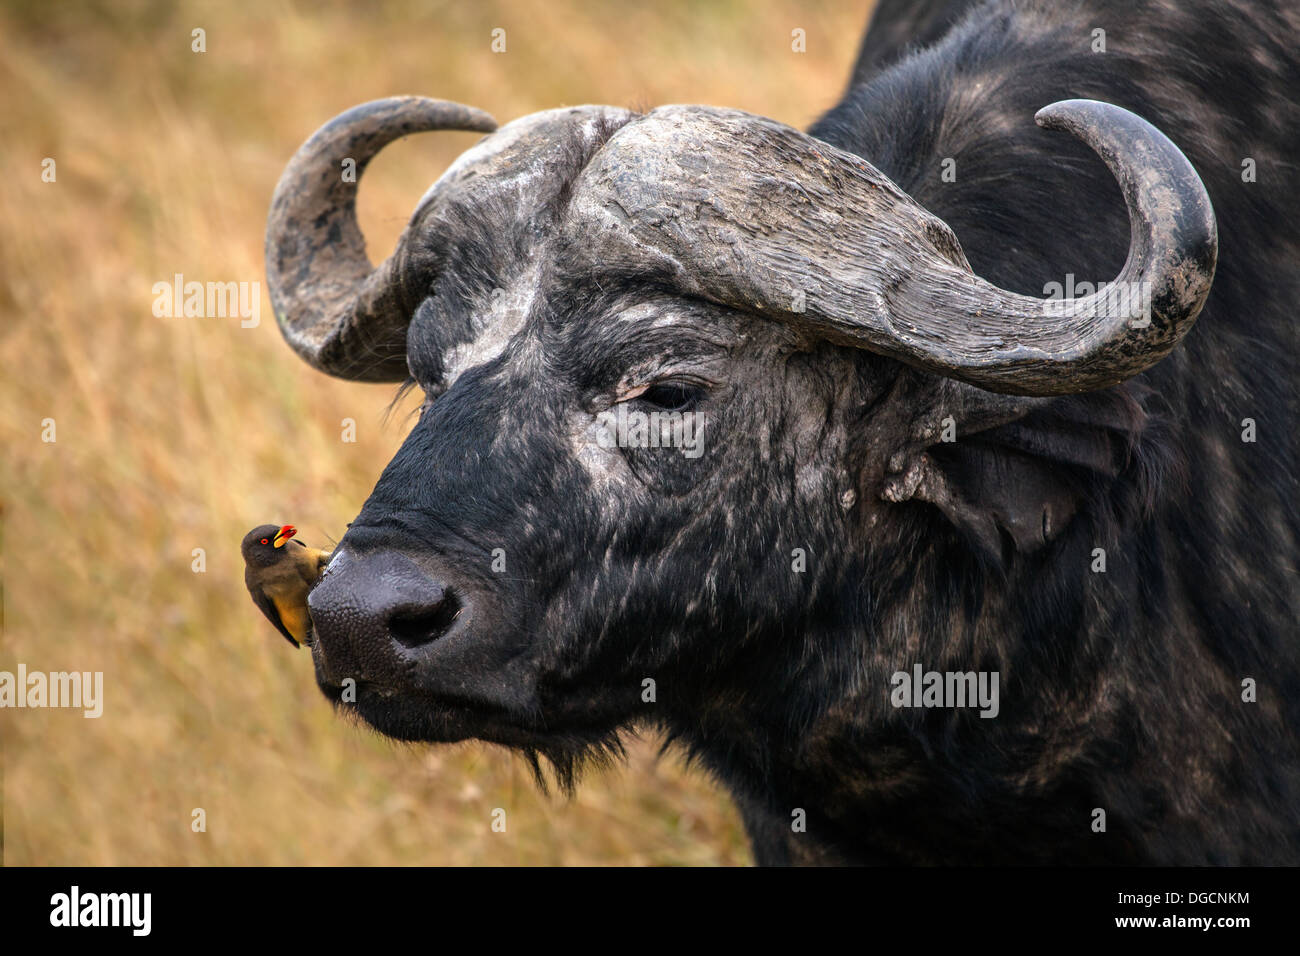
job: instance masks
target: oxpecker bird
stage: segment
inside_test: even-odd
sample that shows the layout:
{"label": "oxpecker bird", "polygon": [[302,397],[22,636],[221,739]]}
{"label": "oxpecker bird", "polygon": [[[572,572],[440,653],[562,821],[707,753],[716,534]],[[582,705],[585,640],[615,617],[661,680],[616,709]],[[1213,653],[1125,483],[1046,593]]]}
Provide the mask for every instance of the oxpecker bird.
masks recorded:
{"label": "oxpecker bird", "polygon": [[306,642],[312,627],[307,605],[307,593],[320,577],[330,558],[330,552],[314,549],[295,539],[296,529],[291,525],[279,526],[268,524],[253,529],[243,539],[240,549],[246,564],[245,582],[253,601],[262,612],[296,648]]}

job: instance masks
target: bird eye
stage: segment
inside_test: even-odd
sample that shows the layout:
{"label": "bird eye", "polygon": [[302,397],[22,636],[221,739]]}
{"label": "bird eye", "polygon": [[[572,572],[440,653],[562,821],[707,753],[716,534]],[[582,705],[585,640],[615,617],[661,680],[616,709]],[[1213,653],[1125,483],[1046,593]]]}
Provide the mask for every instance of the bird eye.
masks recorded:
{"label": "bird eye", "polygon": [[261,538],[261,543],[265,545],[269,543],[269,539],[267,538]]}

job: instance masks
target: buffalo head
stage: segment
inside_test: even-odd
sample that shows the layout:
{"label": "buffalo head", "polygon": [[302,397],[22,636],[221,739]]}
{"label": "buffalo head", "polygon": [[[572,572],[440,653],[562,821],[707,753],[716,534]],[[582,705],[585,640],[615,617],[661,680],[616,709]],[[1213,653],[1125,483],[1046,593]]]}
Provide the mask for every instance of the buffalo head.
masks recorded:
{"label": "buffalo head", "polygon": [[[1078,505],[1064,489],[1011,461],[1002,480],[973,489],[931,452],[947,422],[967,436],[1023,419],[1069,396],[1122,384],[1165,356],[1193,324],[1210,288],[1216,257],[1216,223],[1203,185],[1180,151],[1145,121],[1117,107],[1084,100],[1057,102],[1037,114],[1040,126],[1072,132],[1101,156],[1119,182],[1131,219],[1131,251],[1115,286],[1145,289],[1140,315],[1104,291],[1055,302],[1007,292],[975,276],[953,231],[863,159],[768,119],[726,109],[671,105],[643,115],[596,105],[533,114],[497,130],[486,113],[446,102],[399,97],[359,106],[328,123],[297,152],[276,191],[267,231],[268,280],[279,325],[293,349],[319,370],[360,381],[412,381],[427,396],[418,422],[349,529],[310,601],[318,683],[337,702],[346,678],[356,680],[354,710],[387,735],[418,740],[488,739],[547,755],[564,770],[576,755],[615,745],[617,728],[640,717],[694,725],[703,739],[723,739],[738,720],[750,734],[795,732],[816,717],[787,706],[797,683],[845,689],[902,658],[907,631],[889,627],[890,608],[910,602],[908,578],[927,574],[916,560],[936,514],[976,550],[1032,552],[1059,537]],[[487,132],[425,194],[391,257],[376,269],[366,257],[342,160],[364,164],[395,137],[436,128]],[[879,656],[836,652],[824,634],[872,620]],[[1079,451],[1109,468],[1110,447]]]}

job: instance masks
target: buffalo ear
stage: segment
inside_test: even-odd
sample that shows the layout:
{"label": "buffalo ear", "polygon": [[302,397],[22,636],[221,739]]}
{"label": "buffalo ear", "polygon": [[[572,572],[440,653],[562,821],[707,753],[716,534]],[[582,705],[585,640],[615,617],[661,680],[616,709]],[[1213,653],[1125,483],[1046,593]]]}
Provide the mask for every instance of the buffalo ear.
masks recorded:
{"label": "buffalo ear", "polygon": [[1034,554],[1060,536],[1082,510],[1105,499],[1130,463],[1148,418],[1142,403],[1147,390],[1136,383],[1096,392],[1053,399],[1011,399],[969,386],[944,383],[932,392],[933,402],[909,448],[891,458],[881,497],[888,501],[922,501],[934,506],[969,540],[992,557],[1007,562],[1015,554]]}

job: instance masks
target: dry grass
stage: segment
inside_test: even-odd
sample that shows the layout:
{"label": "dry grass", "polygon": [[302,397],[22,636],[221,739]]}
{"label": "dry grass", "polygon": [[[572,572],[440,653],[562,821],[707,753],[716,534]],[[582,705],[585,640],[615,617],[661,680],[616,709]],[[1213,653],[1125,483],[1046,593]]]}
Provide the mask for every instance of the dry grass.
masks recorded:
{"label": "dry grass", "polygon": [[[627,766],[588,778],[572,801],[537,794],[520,759],[479,743],[450,748],[403,748],[337,719],[315,689],[306,653],[293,653],[246,599],[237,542],[261,520],[294,521],[311,544],[341,533],[409,427],[409,402],[384,421],[393,388],[332,381],[306,368],[281,342],[265,298],[260,327],[245,330],[236,319],[154,318],[152,285],[180,273],[193,280],[262,281],[262,233],[268,198],[285,160],[313,128],[345,107],[389,93],[422,93],[478,104],[502,121],[559,104],[702,102],[741,107],[804,127],[840,92],[869,3],[740,3],[431,3],[342,5],[120,2],[12,5],[0,9],[0,84],[5,89],[0,165],[0,315],[4,624],[0,669],[104,671],[106,706],[98,721],[67,710],[3,710],[3,861],[9,864],[740,864],[749,858],[735,809],[713,783],[672,756],[655,760],[656,741],[635,742]],[[395,144],[374,163],[362,192],[361,218],[376,258],[387,252],[424,187],[475,137],[441,133]],[[506,28],[508,53],[490,53],[490,31]],[[808,54],[790,52],[792,28],[806,29]],[[492,808],[507,809],[507,833],[489,830]],[[206,29],[207,53],[190,52],[192,28]],[[57,160],[57,182],[41,182],[41,158]],[[357,442],[340,441],[340,421],[357,420]],[[206,810],[207,833],[191,833],[191,810]],[[191,571],[192,548],[206,548],[206,573]],[[44,418],[55,419],[56,442],[40,440]]]}

